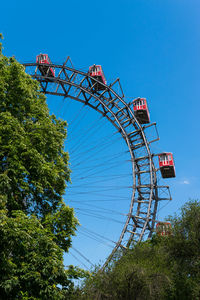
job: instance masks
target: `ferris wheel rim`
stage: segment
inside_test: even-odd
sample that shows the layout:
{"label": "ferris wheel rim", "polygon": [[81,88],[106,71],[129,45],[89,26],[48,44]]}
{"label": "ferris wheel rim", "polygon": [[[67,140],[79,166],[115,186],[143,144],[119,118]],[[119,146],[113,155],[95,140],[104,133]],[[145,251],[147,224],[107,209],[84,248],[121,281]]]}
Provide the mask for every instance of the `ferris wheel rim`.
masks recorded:
{"label": "ferris wheel rim", "polygon": [[[150,146],[144,131],[144,126],[142,126],[134,115],[133,111],[128,103],[119,95],[114,90],[111,86],[104,84],[96,79],[91,77],[88,73],[64,65],[50,64],[44,66],[49,68],[53,68],[60,71],[57,77],[49,77],[37,73],[40,64],[36,63],[26,63],[23,67],[34,67],[36,68],[33,74],[28,74],[41,83],[42,91],[46,94],[49,94],[67,97],[83,103],[88,106],[94,109],[105,117],[116,127],[116,124],[107,114],[108,111],[113,117],[120,129],[119,131],[122,137],[127,143],[131,157],[133,181],[131,200],[126,220],[117,243],[106,260],[103,267],[104,267],[109,263],[116,251],[120,248],[127,248],[121,244],[131,220],[134,225],[126,245],[128,247],[133,239],[133,236],[137,235],[138,221],[140,218],[144,220],[143,226],[137,239],[137,241],[141,241],[147,229],[149,232],[149,236],[151,236],[153,231],[156,220],[156,216],[158,201],[159,200],[158,193],[157,177],[156,174],[157,171],[154,165],[153,159],[153,155],[151,152]],[[145,157],[149,162],[149,176],[150,182],[147,188],[150,188],[146,217],[141,217],[140,202],[135,200],[135,194],[142,188],[142,184],[140,176],[140,167],[137,162],[134,148],[131,145],[132,143],[125,129],[114,111],[112,111],[113,107],[118,108],[122,113],[125,109],[130,117],[131,116],[130,122],[137,131],[136,135],[141,137],[148,155]],[[94,106],[86,100],[65,93],[58,92],[58,89],[53,92],[47,90],[47,86],[52,83],[55,83],[62,86],[65,85],[76,88],[98,101],[106,111],[102,112],[99,108]],[[100,95],[93,88],[85,88],[82,84],[82,82],[87,79],[89,83],[92,80],[103,86],[104,90]],[[65,71],[66,70],[72,73],[72,77],[76,74],[84,77],[81,82],[76,83],[66,77],[66,80],[60,78],[60,73]],[[116,97],[109,108],[109,104],[102,100],[105,92],[108,92]],[[135,202],[137,205],[137,215],[132,216],[133,209]],[[117,106],[119,102],[125,106],[121,108]],[[46,84],[46,90],[42,84],[42,83]],[[153,201],[154,201],[153,206],[152,213],[151,210]],[[140,185],[136,185],[138,181]],[[116,101],[119,101],[116,105]]]}

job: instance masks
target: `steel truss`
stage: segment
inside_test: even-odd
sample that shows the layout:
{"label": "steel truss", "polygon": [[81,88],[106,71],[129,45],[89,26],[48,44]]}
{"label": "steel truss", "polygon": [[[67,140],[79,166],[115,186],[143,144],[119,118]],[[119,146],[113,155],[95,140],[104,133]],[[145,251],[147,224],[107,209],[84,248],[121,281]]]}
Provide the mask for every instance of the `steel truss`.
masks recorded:
{"label": "steel truss", "polygon": [[[67,97],[81,102],[94,109],[113,124],[127,144],[131,159],[133,179],[132,194],[129,210],[127,214],[126,220],[120,236],[114,248],[104,264],[104,268],[110,262],[116,251],[120,248],[125,249],[129,247],[132,243],[141,241],[145,237],[151,237],[155,226],[158,202],[162,200],[172,200],[168,186],[159,186],[157,183],[157,171],[153,159],[155,155],[150,151],[150,144],[155,141],[159,140],[158,134],[154,140],[147,140],[146,131],[150,127],[154,128],[157,134],[156,123],[142,126],[135,117],[131,105],[124,100],[124,96],[119,79],[110,85],[106,85],[91,77],[86,73],[67,65],[70,61],[69,57],[63,65],[49,64],[28,63],[24,64],[26,71],[35,79],[40,83],[43,93],[48,94]],[[44,77],[38,69],[43,66],[49,68],[55,68],[56,77],[48,77],[48,72]],[[104,87],[103,91],[97,91],[94,85],[101,85]]]}

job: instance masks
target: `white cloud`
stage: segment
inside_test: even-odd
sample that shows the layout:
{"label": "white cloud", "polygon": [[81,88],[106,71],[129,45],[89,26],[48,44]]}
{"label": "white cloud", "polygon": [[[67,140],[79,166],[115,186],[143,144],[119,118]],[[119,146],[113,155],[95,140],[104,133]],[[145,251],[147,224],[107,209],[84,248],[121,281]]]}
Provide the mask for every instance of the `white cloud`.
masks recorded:
{"label": "white cloud", "polygon": [[191,182],[187,179],[181,179],[183,180],[179,180],[178,183],[178,184],[185,185],[189,185],[190,183]]}
{"label": "white cloud", "polygon": [[188,180],[184,180],[183,183],[184,184],[190,184]]}

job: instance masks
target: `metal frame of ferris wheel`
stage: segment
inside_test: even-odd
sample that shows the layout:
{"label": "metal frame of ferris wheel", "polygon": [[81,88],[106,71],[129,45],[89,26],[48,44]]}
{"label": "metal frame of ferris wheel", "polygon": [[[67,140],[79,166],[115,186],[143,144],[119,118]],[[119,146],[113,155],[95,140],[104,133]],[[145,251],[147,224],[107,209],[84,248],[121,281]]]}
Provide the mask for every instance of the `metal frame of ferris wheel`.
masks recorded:
{"label": "metal frame of ferris wheel", "polygon": [[[134,115],[131,105],[124,100],[124,96],[119,79],[109,85],[105,85],[94,78],[91,78],[88,73],[83,72],[77,69],[67,66],[68,59],[63,65],[51,64],[42,65],[47,68],[55,68],[55,77],[48,77],[48,71],[44,77],[39,70],[40,65],[37,63],[28,63],[24,64],[27,72],[41,84],[42,93],[67,97],[81,102],[94,109],[113,124],[127,144],[130,155],[130,159],[132,166],[133,181],[132,188],[132,195],[130,201],[129,211],[127,213],[126,220],[119,238],[104,265],[105,267],[112,258],[116,251],[120,248],[125,249],[129,247],[132,242],[139,242],[146,236],[151,237],[156,220],[156,214],[159,200],[172,200],[168,186],[159,186],[157,182],[157,170],[153,159],[156,154],[151,153],[150,144],[159,139],[158,133],[156,139],[148,140],[146,134],[148,128],[153,127],[157,134],[156,123],[152,123],[144,126],[140,124]],[[98,84],[103,85],[103,90],[97,91],[94,86]]]}

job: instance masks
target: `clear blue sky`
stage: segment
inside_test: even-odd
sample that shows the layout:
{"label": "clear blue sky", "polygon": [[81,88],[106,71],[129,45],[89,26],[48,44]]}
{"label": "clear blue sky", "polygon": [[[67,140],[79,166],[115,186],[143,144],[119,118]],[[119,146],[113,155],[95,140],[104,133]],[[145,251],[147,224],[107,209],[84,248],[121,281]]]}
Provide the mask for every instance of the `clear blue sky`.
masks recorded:
{"label": "clear blue sky", "polygon": [[[200,128],[199,118],[200,112],[200,26],[200,2],[196,0],[155,0],[67,1],[16,1],[12,0],[7,2],[3,1],[1,5],[0,30],[4,36],[4,54],[9,56],[14,55],[21,63],[34,61],[37,54],[41,52],[48,53],[54,63],[62,63],[68,55],[72,58],[74,66],[87,71],[88,67],[94,63],[102,65],[108,82],[112,82],[119,76],[128,102],[138,96],[147,98],[152,121],[156,121],[161,140],[151,147],[155,152],[170,151],[174,154],[177,175],[176,179],[165,181],[166,185],[170,183],[173,200],[167,206],[161,205],[158,217],[162,218],[177,211],[190,198],[195,199],[200,198],[200,157],[199,152],[200,140],[199,136]],[[65,103],[61,109],[61,99],[54,97],[48,97],[49,106],[51,111],[66,119],[69,123],[73,121],[73,113],[79,111],[81,105],[72,103],[69,109]],[[93,242],[86,241],[85,237],[75,242],[76,248],[97,263],[97,257],[104,259],[108,252],[98,245],[93,248]],[[81,120],[79,129],[73,124],[75,136],[81,135],[81,131],[86,123],[90,124],[95,117],[93,112],[89,112]],[[71,195],[71,199],[81,200],[91,197],[86,194],[78,194],[85,189],[79,185]],[[80,216],[80,222],[91,229],[98,230],[98,225],[92,220]],[[104,134],[111,131],[110,127],[102,121],[98,138],[104,139]],[[122,152],[124,145],[119,143],[116,150],[115,146],[105,150],[117,155],[119,148]],[[116,227],[112,223],[100,233],[106,235],[107,231],[114,232]],[[73,148],[73,136],[70,141],[70,126],[69,128],[69,142],[65,142],[67,149]],[[119,172],[129,172],[128,168],[121,164]],[[87,147],[96,142],[95,137],[90,137]],[[75,263],[74,257],[66,258],[66,263]],[[128,179],[121,178],[118,183],[128,184]],[[122,211],[122,202],[114,209]],[[105,208],[104,204],[97,201],[101,208]],[[77,184],[74,170],[74,177],[73,184]],[[99,162],[104,162],[102,154]],[[122,195],[129,194],[127,189]],[[112,197],[113,189],[108,196]],[[87,157],[83,156],[83,160],[87,161]],[[88,166],[83,165],[83,171]],[[102,171],[102,176],[107,174]],[[77,203],[76,207],[80,209]]]}

